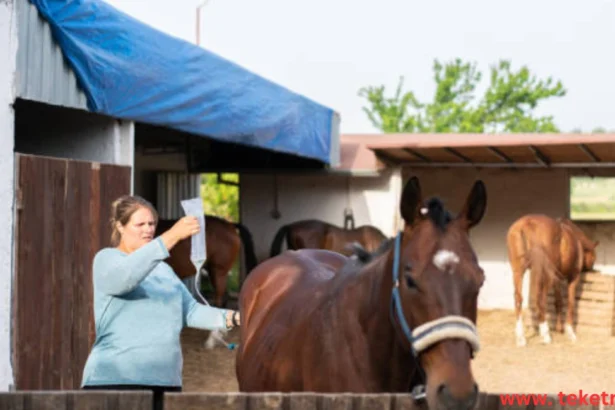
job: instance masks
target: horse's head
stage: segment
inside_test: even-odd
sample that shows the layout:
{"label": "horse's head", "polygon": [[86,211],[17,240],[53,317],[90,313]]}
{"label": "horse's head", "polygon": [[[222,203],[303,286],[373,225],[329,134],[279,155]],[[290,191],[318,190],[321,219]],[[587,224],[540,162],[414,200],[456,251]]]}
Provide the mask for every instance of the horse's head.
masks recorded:
{"label": "horse's head", "polygon": [[[474,407],[478,396],[478,387],[472,375],[470,362],[474,352],[478,349],[478,337],[475,329],[478,294],[484,280],[484,275],[469,239],[469,230],[481,221],[486,207],[486,190],[481,180],[475,183],[460,213],[456,217],[450,214],[439,199],[434,198],[424,201],[418,179],[414,177],[407,182],[401,197],[400,210],[406,225],[399,243],[394,249],[394,256],[399,258],[392,266],[398,268],[396,280],[399,297],[393,293],[394,302],[397,306],[394,311],[396,327],[406,343],[411,333],[412,349],[426,372],[426,393],[429,406],[433,409],[445,409],[468,410]],[[404,331],[404,322],[408,325]]]}
{"label": "horse's head", "polygon": [[581,228],[580,228],[568,218],[558,218],[558,221],[566,226],[571,230],[573,234],[581,243],[583,250],[583,271],[587,272],[592,271],[596,260],[596,248],[600,241],[594,241],[589,238]]}

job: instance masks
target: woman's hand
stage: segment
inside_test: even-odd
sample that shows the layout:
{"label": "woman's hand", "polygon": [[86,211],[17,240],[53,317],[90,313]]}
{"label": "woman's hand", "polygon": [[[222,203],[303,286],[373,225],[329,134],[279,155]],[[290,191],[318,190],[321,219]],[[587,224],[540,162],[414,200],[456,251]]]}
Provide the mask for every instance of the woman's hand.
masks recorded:
{"label": "woman's hand", "polygon": [[185,216],[180,219],[168,230],[161,235],[161,238],[169,250],[180,241],[196,234],[200,231],[201,227],[197,218],[193,216]]}
{"label": "woman's hand", "polygon": [[229,329],[236,326],[240,326],[240,313],[237,311],[228,310],[226,314],[226,327]]}

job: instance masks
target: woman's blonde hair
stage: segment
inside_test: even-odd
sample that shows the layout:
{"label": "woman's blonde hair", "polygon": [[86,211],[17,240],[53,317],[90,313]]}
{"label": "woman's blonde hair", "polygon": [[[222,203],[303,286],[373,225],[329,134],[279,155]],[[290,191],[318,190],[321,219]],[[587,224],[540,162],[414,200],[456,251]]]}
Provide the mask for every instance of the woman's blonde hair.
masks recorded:
{"label": "woman's blonde hair", "polygon": [[150,202],[139,196],[124,195],[112,202],[111,209],[111,216],[110,221],[112,230],[111,239],[112,246],[117,246],[122,238],[117,226],[118,221],[123,226],[127,224],[133,214],[142,207],[149,209],[153,213],[156,225],[158,222],[158,214],[154,207]]}

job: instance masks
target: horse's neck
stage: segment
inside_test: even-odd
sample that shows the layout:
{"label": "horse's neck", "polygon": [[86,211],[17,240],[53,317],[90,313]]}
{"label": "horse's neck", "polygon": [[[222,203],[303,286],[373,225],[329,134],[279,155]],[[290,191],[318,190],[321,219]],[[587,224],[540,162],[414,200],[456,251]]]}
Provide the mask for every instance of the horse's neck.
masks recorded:
{"label": "horse's neck", "polygon": [[367,342],[366,352],[369,356],[362,359],[369,362],[372,371],[380,376],[377,378],[387,384],[379,387],[387,391],[394,391],[407,390],[412,374],[410,367],[413,363],[410,352],[402,346],[400,338],[392,324],[391,312],[392,294],[392,271],[393,249],[366,266],[345,286],[344,290],[352,293],[341,299],[352,300],[356,316],[361,326],[363,336]]}

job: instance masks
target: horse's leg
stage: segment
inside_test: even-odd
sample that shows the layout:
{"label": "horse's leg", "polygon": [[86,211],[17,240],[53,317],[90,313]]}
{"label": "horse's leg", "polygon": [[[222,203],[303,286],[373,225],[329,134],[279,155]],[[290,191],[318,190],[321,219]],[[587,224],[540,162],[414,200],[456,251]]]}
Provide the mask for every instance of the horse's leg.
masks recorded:
{"label": "horse's leg", "polygon": [[568,304],[566,321],[565,328],[565,333],[572,342],[576,342],[577,338],[573,326],[573,315],[576,308],[576,289],[581,277],[579,273],[573,280],[569,282],[567,291],[567,298]]}
{"label": "horse's leg", "polygon": [[[523,278],[526,272],[522,269],[513,269],[514,292],[515,306],[516,325],[515,332],[516,338],[516,342],[517,346],[524,346],[527,344],[525,336],[525,332],[522,313],[522,305],[523,301],[522,290]],[[531,312],[531,305],[530,310]]]}
{"label": "horse's leg", "polygon": [[544,275],[536,281],[537,285],[537,299],[538,313],[537,317],[539,325],[539,333],[542,338],[543,343],[548,344],[552,342],[551,337],[549,331],[549,325],[546,319],[546,308],[547,296],[550,285],[548,278]]}
{"label": "horse's leg", "polygon": [[[227,284],[226,283],[226,275],[221,273],[219,266],[212,264],[210,272],[209,270],[209,275],[214,291],[214,299],[212,304],[216,307],[223,307],[227,304],[225,298]],[[225,332],[215,330],[210,332],[209,336],[205,342],[205,347],[208,349],[213,349],[216,345],[216,344]]]}
{"label": "horse's leg", "polygon": [[556,319],[556,332],[563,333],[563,328],[562,305],[562,292],[561,286],[559,281],[554,281],[556,282],[552,287],[554,294],[554,303]]}
{"label": "horse's leg", "polygon": [[[523,300],[522,291],[523,279],[528,267],[525,252],[525,245],[522,235],[516,231],[510,231],[507,236],[507,245],[509,262],[511,266],[513,275],[515,314],[516,322],[515,333],[517,346],[524,346],[527,344],[525,336],[525,332],[522,313],[522,308]],[[531,305],[530,310],[531,313]]]}
{"label": "horse's leg", "polygon": [[226,281],[228,272],[224,272],[219,266],[213,265],[209,274],[212,285],[214,289],[214,296],[213,305],[217,307],[224,308],[226,304],[226,300],[225,297],[227,285]]}

